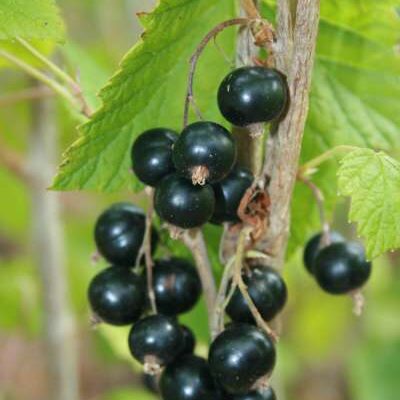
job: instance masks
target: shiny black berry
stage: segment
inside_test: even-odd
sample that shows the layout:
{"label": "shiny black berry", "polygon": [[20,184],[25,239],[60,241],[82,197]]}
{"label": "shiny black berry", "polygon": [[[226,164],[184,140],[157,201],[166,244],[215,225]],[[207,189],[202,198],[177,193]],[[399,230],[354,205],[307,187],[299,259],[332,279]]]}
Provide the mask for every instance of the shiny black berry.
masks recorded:
{"label": "shiny black berry", "polygon": [[212,122],[201,121],[188,125],[182,132],[174,146],[173,153],[173,162],[179,174],[197,184],[202,185],[207,182],[212,183],[216,182],[224,178],[231,170],[236,159],[236,146],[232,134],[222,126]]}
{"label": "shiny black berry", "polygon": [[276,354],[274,345],[272,341],[265,333],[255,326],[244,324],[239,324],[230,326],[217,337],[211,345],[209,352],[209,362],[211,373],[221,387],[230,394],[244,394],[251,390],[254,384],[261,378],[270,374],[273,369],[275,364]]}
{"label": "shiny black berry", "polygon": [[363,246],[356,242],[342,242],[332,244],[322,249],[317,256],[314,265],[314,275],[321,288],[327,292],[333,294],[342,294],[350,292],[359,288],[366,283],[371,273],[371,263],[366,260],[365,252]]}
{"label": "shiny black berry", "polygon": [[171,130],[164,128],[156,128],[144,132],[137,138],[132,147],[131,153],[132,167],[134,172],[138,179],[147,185],[152,186],[156,186],[161,179],[174,171],[174,166],[172,160],[172,147],[178,138],[178,134]]}
{"label": "shiny black berry", "polygon": [[213,190],[211,186],[207,184],[203,186],[193,186],[190,181],[175,174],[171,174],[162,180],[156,188],[155,195],[155,210],[160,217],[167,222],[178,227],[186,229],[198,227],[206,223],[210,218],[214,210],[215,198]]}
{"label": "shiny black berry", "polygon": [[195,348],[196,342],[195,337],[192,331],[187,326],[183,325],[181,325],[181,329],[183,333],[184,341],[184,345],[182,350],[180,354],[182,355],[191,354],[193,353]]}
{"label": "shiny black berry", "polygon": [[214,213],[211,220],[213,223],[234,222],[239,222],[240,220],[237,212],[241,201],[246,191],[251,185],[254,179],[253,174],[245,168],[239,167],[235,167],[225,179],[213,185],[216,200]]}
{"label": "shiny black berry", "polygon": [[177,359],[176,361],[166,367],[161,376],[160,383],[160,389],[163,400],[219,400],[219,395],[218,390],[210,373],[208,364],[205,359],[192,355],[187,355]]}
{"label": "shiny black berry", "polygon": [[274,391],[272,388],[268,387],[269,388],[263,388],[251,391],[245,394],[241,395],[233,395],[224,397],[224,400],[276,400],[276,396]]}
{"label": "shiny black berry", "polygon": [[94,277],[89,286],[88,293],[88,298],[93,312],[105,322],[114,325],[124,325],[134,323],[140,316],[145,306],[145,286],[143,280],[127,268],[112,266],[102,271]]}
{"label": "shiny black berry", "polygon": [[[115,203],[101,214],[96,223],[94,235],[97,248],[101,255],[113,264],[130,267],[135,265],[135,262],[142,243],[145,229],[145,216],[143,210],[132,204],[126,203]],[[158,235],[153,228],[152,235],[153,252],[158,241]]]}
{"label": "shiny black berry", "polygon": [[[243,279],[248,288],[248,292],[254,303],[264,320],[269,321],[273,319],[283,308],[287,299],[287,290],[286,285],[280,274],[270,267],[258,266],[252,267],[249,272],[243,274]],[[227,312],[233,321],[240,322],[254,323],[254,319],[245,299],[238,288],[236,289],[226,309]]]}
{"label": "shiny black berry", "polygon": [[[323,233],[318,233],[309,239],[305,247],[303,257],[304,264],[309,273],[313,275],[313,266],[317,255],[323,246],[323,243],[321,243]],[[346,239],[339,233],[335,231],[330,231],[328,235],[329,242],[324,245],[340,242],[342,242]]]}
{"label": "shiny black berry", "polygon": [[131,353],[135,359],[144,364],[150,368],[165,365],[173,361],[182,351],[184,344],[184,335],[182,330],[177,321],[173,318],[157,314],[142,319],[133,326],[129,334],[128,342]]}
{"label": "shiny black berry", "polygon": [[155,394],[159,394],[159,387],[158,376],[153,374],[147,373],[143,373],[142,376],[142,380],[143,384],[150,392]]}
{"label": "shiny black berry", "polygon": [[226,76],[220,85],[218,92],[218,102],[219,108],[222,114],[228,121],[237,126],[244,126],[256,123],[268,122],[281,116],[288,100],[288,91],[286,82],[284,77],[276,70],[259,66],[252,67],[244,67],[234,70]]}
{"label": "shiny black berry", "polygon": [[171,316],[183,313],[189,311],[197,302],[201,294],[201,283],[197,271],[192,263],[184,259],[178,258],[172,258],[156,261],[153,271],[153,283],[156,300],[157,310],[162,314]]}

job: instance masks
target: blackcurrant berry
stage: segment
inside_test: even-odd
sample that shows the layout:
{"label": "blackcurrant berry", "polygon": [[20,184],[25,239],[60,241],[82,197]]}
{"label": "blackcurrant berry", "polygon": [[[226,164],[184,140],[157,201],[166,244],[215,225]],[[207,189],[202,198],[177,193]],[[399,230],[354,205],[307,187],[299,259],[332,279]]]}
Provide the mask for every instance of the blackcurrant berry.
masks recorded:
{"label": "blackcurrant berry", "polygon": [[[323,246],[321,241],[323,234],[322,232],[317,234],[310,238],[305,247],[303,257],[304,264],[309,273],[313,275],[313,265],[315,261],[317,255]],[[345,240],[343,236],[339,233],[335,231],[329,231],[328,235],[329,243],[330,244],[339,242],[343,242]]]}
{"label": "blackcurrant berry", "polygon": [[140,181],[150,186],[156,186],[161,179],[174,171],[174,166],[172,160],[172,148],[179,135],[175,132],[165,128],[156,128],[144,132],[137,138],[132,147],[131,153],[132,167],[134,172]]}
{"label": "blackcurrant berry", "polygon": [[[249,294],[254,303],[264,320],[269,321],[273,319],[283,308],[287,299],[287,290],[285,282],[280,275],[273,268],[261,266],[251,267],[249,272],[243,274],[243,280],[247,286]],[[254,323],[254,318],[245,299],[237,287],[226,309],[227,313],[233,321],[240,322]]]}
{"label": "blackcurrant berry", "polygon": [[184,344],[183,348],[181,352],[181,355],[192,354],[194,351],[195,346],[196,342],[195,337],[192,331],[186,326],[181,324],[181,328],[183,333],[184,340]]}
{"label": "blackcurrant berry", "polygon": [[[115,203],[101,214],[96,223],[94,236],[98,251],[112,264],[130,267],[134,266],[138,253],[143,241],[145,226],[145,216],[143,210],[132,204],[126,203]],[[158,240],[157,232],[153,229],[152,234],[152,250],[154,250]]]}
{"label": "blackcurrant berry", "polygon": [[159,387],[158,376],[153,374],[147,373],[143,373],[142,376],[142,380],[143,384],[150,392],[155,394],[159,394]]}
{"label": "blackcurrant berry", "polygon": [[235,167],[225,179],[213,185],[216,200],[214,213],[211,220],[213,223],[234,222],[239,222],[240,220],[237,212],[241,201],[246,191],[252,184],[254,177],[250,171],[244,168]]}
{"label": "blackcurrant berry", "polygon": [[243,394],[251,390],[252,386],[260,379],[270,374],[275,365],[276,353],[274,345],[271,339],[262,331],[255,326],[244,324],[240,324],[230,326],[218,336],[211,345],[209,352],[209,362],[211,373],[219,385],[230,394]]}
{"label": "blackcurrant berry", "polygon": [[173,318],[157,314],[142,319],[135,324],[130,331],[128,340],[130,351],[134,358],[152,370],[153,367],[157,368],[171,362],[179,355],[180,355],[184,345],[184,335],[182,330],[177,321]]}
{"label": "blackcurrant berry", "polygon": [[175,315],[183,313],[190,310],[197,302],[201,293],[201,283],[197,271],[192,263],[180,258],[170,258],[172,259],[156,260],[153,272],[153,284],[158,312],[165,315]]}
{"label": "blackcurrant berry", "polygon": [[225,397],[224,400],[276,400],[276,396],[274,391],[272,388],[268,387],[269,388],[263,388],[251,391],[245,394],[241,395],[234,395]]}
{"label": "blackcurrant berry", "polygon": [[193,355],[187,355],[177,359],[176,361],[166,367],[161,376],[160,383],[160,389],[163,400],[219,400],[219,395],[218,390],[210,373],[206,360]]}
{"label": "blackcurrant berry", "polygon": [[252,67],[244,67],[234,70],[226,76],[220,85],[218,92],[218,102],[219,108],[222,114],[228,121],[237,126],[244,126],[256,123],[268,122],[277,118],[282,114],[286,105],[288,97],[288,91],[286,82],[284,77],[276,70],[259,66]]}
{"label": "blackcurrant berry", "polygon": [[198,227],[206,223],[210,218],[214,210],[215,198],[213,190],[211,186],[207,184],[203,186],[194,186],[187,180],[175,174],[171,174],[162,180],[156,188],[155,195],[155,210],[162,219],[173,225],[186,229]]}
{"label": "blackcurrant berry", "polygon": [[115,325],[124,325],[134,323],[140,316],[145,306],[145,286],[143,280],[127,268],[112,266],[102,271],[94,277],[89,286],[88,293],[88,298],[93,312],[105,322]]}
{"label": "blackcurrant berry", "polygon": [[212,183],[216,182],[224,178],[229,173],[233,166],[236,159],[236,145],[232,135],[222,126],[212,122],[207,122],[201,121],[188,125],[182,132],[174,146],[173,153],[173,162],[179,174],[188,179],[192,180],[193,184],[198,184],[202,185],[207,182]]}
{"label": "blackcurrant berry", "polygon": [[314,265],[314,275],[319,285],[327,292],[333,294],[342,294],[350,292],[359,288],[365,284],[371,273],[371,263],[366,260],[365,252],[363,246],[355,242],[338,242],[330,245],[322,249],[317,256]]}

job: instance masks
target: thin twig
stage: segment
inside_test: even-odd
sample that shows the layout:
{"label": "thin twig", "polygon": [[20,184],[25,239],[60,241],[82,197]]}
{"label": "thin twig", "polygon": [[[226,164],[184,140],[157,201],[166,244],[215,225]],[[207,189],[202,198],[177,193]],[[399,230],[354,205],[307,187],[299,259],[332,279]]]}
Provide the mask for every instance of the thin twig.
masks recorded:
{"label": "thin twig", "polygon": [[324,203],[324,197],[322,192],[315,183],[314,183],[309,179],[301,175],[298,175],[298,179],[306,185],[311,191],[315,199],[318,208],[321,225],[323,234],[326,239],[329,235],[330,227],[328,222],[326,218]]}
{"label": "thin twig", "polygon": [[202,284],[203,291],[207,307],[210,332],[214,329],[212,324],[217,295],[215,281],[204,238],[202,231],[199,229],[195,229],[190,231],[186,231],[183,235],[182,239],[193,255]]}
{"label": "thin twig", "polygon": [[49,68],[49,70],[53,72],[55,76],[72,86],[76,85],[76,83],[72,77],[71,77],[45,56],[33,46],[28,42],[22,38],[17,37],[17,41],[29,52],[40,61]]}
{"label": "thin twig", "polygon": [[252,228],[246,227],[241,231],[238,242],[238,250],[235,257],[235,265],[232,286],[237,287],[240,291],[246,302],[258,326],[266,332],[272,339],[277,340],[277,336],[262,317],[248,292],[247,287],[243,280],[242,273],[243,263],[245,255],[246,245],[247,245]]}
{"label": "thin twig", "polygon": [[77,103],[77,99],[63,86],[40,71],[34,67],[15,56],[4,49],[0,49],[0,55],[23,70],[28,74],[34,78],[45,84],[52,89],[58,94],[65,99],[76,109],[80,109],[80,105]]}
{"label": "thin twig", "polygon": [[271,329],[267,323],[262,317],[252,299],[248,292],[247,287],[244,282],[241,273],[237,280],[237,285],[249,308],[258,326],[262,329],[275,341],[279,339],[276,333]]}
{"label": "thin twig", "polygon": [[[213,317],[211,333],[213,339],[223,330],[224,324],[224,312],[226,307],[228,303],[227,299],[232,297],[232,295],[227,295],[227,291],[234,272],[235,260],[233,256],[226,264],[219,288],[216,301],[215,309]],[[230,292],[233,294],[235,287],[232,281]]]}
{"label": "thin twig", "polygon": [[[238,237],[235,255],[229,260],[225,268],[218,292],[212,324],[212,337],[214,338],[223,330],[224,320],[224,311],[237,286],[237,279],[235,279],[238,270],[241,271],[243,260],[248,242],[251,229],[248,227],[242,229]],[[231,284],[228,295],[227,292],[230,280]]]}
{"label": "thin twig", "polygon": [[84,97],[80,85],[69,75],[65,72],[48,58],[39,51],[27,41],[17,36],[17,41],[28,51],[35,57],[40,61],[57,77],[62,81],[64,81],[70,88],[73,94],[79,102],[81,106],[81,111],[85,116],[90,117],[92,113],[91,109]]}
{"label": "thin twig", "polygon": [[355,316],[359,317],[362,315],[365,305],[365,298],[363,294],[361,289],[358,289],[349,294],[352,299],[353,303],[353,312]]}
{"label": "thin twig", "polygon": [[216,48],[222,56],[227,64],[231,67],[233,67],[235,64],[233,60],[229,58],[229,57],[225,51],[219,44],[217,41],[217,37],[215,36],[214,36],[213,40]]}
{"label": "thin twig", "polygon": [[146,271],[147,291],[151,307],[151,311],[155,314],[157,314],[157,309],[155,296],[153,284],[153,274],[154,262],[152,256],[152,243],[151,239],[152,235],[152,225],[154,210],[154,189],[150,187],[146,187],[146,193],[149,199],[148,204],[145,221],[145,232],[142,245],[139,251],[136,261],[136,267],[139,267],[144,255],[145,261]]}
{"label": "thin twig", "polygon": [[242,8],[245,12],[248,17],[254,19],[261,18],[260,15],[259,11],[253,0],[241,0],[241,6]]}
{"label": "thin twig", "polygon": [[330,149],[316,157],[310,160],[304,164],[299,168],[299,172],[302,176],[309,175],[315,172],[315,171],[322,163],[331,159],[339,154],[339,153],[352,151],[356,149],[356,147],[348,145],[340,145]]}
{"label": "thin twig", "polygon": [[188,123],[189,113],[189,107],[191,103],[193,103],[194,94],[193,93],[193,85],[194,77],[198,61],[203,51],[209,42],[222,31],[228,27],[236,25],[245,25],[250,23],[249,19],[245,18],[236,18],[229,20],[225,21],[219,24],[210,31],[205,36],[197,47],[195,51],[192,55],[189,62],[190,66],[188,78],[187,90],[185,100],[183,122],[183,127],[186,127]]}

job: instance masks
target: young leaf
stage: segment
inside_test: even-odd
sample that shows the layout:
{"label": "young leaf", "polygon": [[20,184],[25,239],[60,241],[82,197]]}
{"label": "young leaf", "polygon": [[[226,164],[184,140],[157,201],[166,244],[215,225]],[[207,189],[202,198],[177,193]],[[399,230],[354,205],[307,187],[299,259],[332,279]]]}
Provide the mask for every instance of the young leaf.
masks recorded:
{"label": "young leaf", "polygon": [[18,36],[29,41],[35,39],[61,41],[64,39],[64,27],[63,22],[60,16],[59,11],[54,0],[2,0],[0,7],[0,40],[12,40]]}
{"label": "young leaf", "polygon": [[[161,0],[158,6],[152,13],[141,16],[141,21],[146,29],[142,36],[142,40],[131,49],[122,61],[121,68],[100,93],[103,103],[102,107],[82,129],[83,135],[64,153],[64,159],[52,188],[60,190],[91,189],[106,191],[117,190],[133,182],[136,189],[142,187],[129,172],[130,162],[130,148],[133,141],[144,130],[159,126],[165,126],[176,129],[180,129],[188,70],[188,59],[203,36],[218,23],[234,16],[234,1],[214,2],[207,0]],[[206,118],[214,120],[220,120],[215,98],[219,80],[223,77],[227,70],[227,65],[212,43],[203,56],[196,77],[196,99]],[[218,43],[229,51],[233,48],[234,29],[227,35],[222,35]]]}
{"label": "young leaf", "polygon": [[349,216],[350,220],[357,222],[357,229],[359,234],[366,239],[368,257],[373,258],[387,251],[400,247],[400,163],[382,152],[378,152],[368,149],[357,149],[346,156],[342,159],[338,173],[338,187],[341,194],[345,196],[351,196],[351,206]]}

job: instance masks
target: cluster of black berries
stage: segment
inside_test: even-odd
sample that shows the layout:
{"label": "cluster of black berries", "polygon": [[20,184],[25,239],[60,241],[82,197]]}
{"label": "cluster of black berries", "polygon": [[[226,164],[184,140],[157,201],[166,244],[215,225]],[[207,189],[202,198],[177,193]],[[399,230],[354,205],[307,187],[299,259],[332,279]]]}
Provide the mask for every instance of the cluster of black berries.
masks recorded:
{"label": "cluster of black berries", "polygon": [[[95,240],[99,253],[112,265],[95,276],[89,285],[88,296],[92,310],[98,320],[117,326],[133,324],[129,337],[129,345],[132,355],[150,371],[155,371],[175,359],[178,355],[189,354],[193,352],[195,341],[193,334],[188,327],[179,324],[177,316],[190,310],[197,302],[201,293],[201,284],[196,270],[190,262],[180,258],[156,259],[153,271],[153,287],[158,314],[149,315],[149,303],[146,290],[145,273],[138,273],[133,270],[144,237],[145,227],[145,216],[142,210],[131,204],[118,202],[102,213],[96,222],[95,231]],[[152,251],[156,248],[158,236],[153,227],[152,236]]]}
{"label": "cluster of black berries", "polygon": [[[200,281],[196,271],[190,263],[182,259],[154,260],[153,281],[157,314],[150,313],[144,272],[133,271],[142,244],[145,230],[145,218],[143,211],[132,205],[119,203],[106,210],[98,219],[95,230],[95,239],[98,251],[112,266],[99,273],[90,284],[88,295],[92,310],[98,319],[114,325],[132,325],[128,341],[132,356],[144,365],[145,372],[157,376],[161,373],[159,379],[146,378],[152,384],[156,383],[163,400],[275,400],[273,389],[261,384],[272,372],[276,357],[274,343],[266,333],[258,328],[246,300],[238,289],[234,291],[226,308],[232,322],[212,342],[207,360],[194,355],[195,338],[188,328],[179,324],[177,316],[193,307],[201,293]],[[171,225],[183,229],[199,227],[209,221],[219,224],[224,222],[239,223],[238,207],[245,192],[253,182],[254,177],[249,171],[236,165],[236,145],[229,131],[214,122],[201,121],[186,126],[180,134],[165,128],[151,129],[140,135],[134,143],[131,151],[133,171],[144,184],[155,188],[154,198],[155,210],[161,219]],[[282,114],[287,100],[287,90],[284,78],[276,70],[260,67],[245,67],[233,71],[221,83],[218,94],[218,102],[221,112],[230,123],[241,126],[267,122],[277,118]],[[252,264],[243,269],[243,280],[247,286],[249,295],[261,316],[267,321],[272,320],[284,307],[287,295],[286,285],[278,273],[271,268]],[[153,228],[151,238],[153,253],[158,241],[157,233]]]}
{"label": "cluster of black berries", "polygon": [[[276,354],[274,342],[266,332],[257,328],[254,313],[269,323],[281,312],[287,301],[287,287],[281,276],[272,268],[260,265],[255,260],[245,261],[242,270],[242,279],[247,288],[247,292],[257,312],[249,306],[248,299],[237,286],[231,294],[232,281],[228,286],[226,312],[231,321],[211,344],[207,360],[194,355],[195,338],[190,329],[179,323],[178,316],[192,308],[198,300],[201,293],[200,279],[193,265],[184,259],[175,258],[155,260],[152,281],[157,313],[150,312],[149,300],[145,282],[147,273],[131,268],[143,262],[138,259],[145,232],[145,216],[142,210],[130,204],[118,203],[106,210],[98,219],[95,230],[95,239],[98,251],[112,266],[99,273],[90,284],[88,295],[92,309],[99,320],[115,325],[133,325],[129,333],[128,344],[133,357],[143,365],[147,382],[166,400],[276,400],[274,391],[264,384],[275,366]],[[186,126],[180,134],[165,128],[152,129],[141,134],[134,143],[131,151],[133,171],[144,184],[155,188],[154,201],[156,212],[162,220],[183,230],[198,227],[209,221],[215,223],[240,223],[238,208],[243,196],[252,183],[254,178],[250,172],[236,165],[236,145],[229,131],[214,122],[201,121]],[[249,126],[274,120],[282,115],[288,100],[288,93],[284,77],[275,70],[262,67],[244,67],[231,72],[221,83],[218,93],[218,104],[221,112],[228,121],[237,126]],[[354,292],[366,282],[370,274],[371,264],[366,260],[364,250],[359,244],[347,241],[337,232],[327,232],[315,236],[307,243],[304,254],[305,265],[325,291],[335,294]],[[153,228],[151,234],[151,251],[155,250],[159,236]]]}
{"label": "cluster of black berries", "polygon": [[[160,128],[151,129],[141,134],[134,143],[131,151],[133,172],[145,184],[155,188],[155,209],[162,220],[174,226],[185,229],[198,227],[209,221],[218,223],[239,221],[237,212],[240,201],[253,180],[253,176],[250,171],[235,165],[237,151],[235,142],[229,131],[217,123],[206,121],[199,121],[186,126],[180,135],[170,129]],[[284,110],[287,100],[287,88],[283,76],[275,70],[262,67],[244,67],[231,72],[221,83],[218,93],[218,104],[221,112],[227,120],[235,125],[244,126],[271,121],[279,117]]]}
{"label": "cluster of black berries", "polygon": [[367,281],[371,273],[371,263],[367,261],[364,248],[361,244],[353,241],[347,241],[339,232],[331,231],[324,234],[320,233],[312,237],[308,242],[304,251],[304,263],[307,269],[315,278],[320,287],[325,291],[331,294],[337,295],[351,293],[361,288]]}
{"label": "cluster of black berries", "polygon": [[[254,385],[271,373],[275,363],[275,349],[272,341],[267,334],[256,327],[253,317],[240,291],[235,291],[227,307],[227,312],[233,322],[213,341],[210,348],[208,361],[193,354],[195,339],[190,329],[178,323],[177,316],[191,309],[197,301],[201,293],[201,284],[195,268],[186,260],[175,258],[156,260],[153,271],[153,286],[158,313],[151,315],[149,310],[144,273],[140,274],[133,270],[145,232],[145,215],[141,209],[129,203],[116,203],[99,216],[95,228],[95,240],[99,253],[112,265],[95,276],[91,282],[88,291],[89,302],[97,319],[110,324],[119,326],[132,324],[128,339],[129,347],[134,358],[144,365],[146,374],[157,374],[162,371],[157,387],[164,400],[208,399],[273,400],[275,396],[271,388],[254,389]],[[254,265],[244,272],[243,278],[248,287],[248,292],[263,318],[269,322],[285,305],[287,293],[286,286],[281,277],[272,269]],[[153,228],[152,235],[152,250],[157,246],[158,236]]]}

